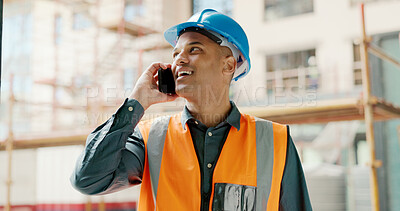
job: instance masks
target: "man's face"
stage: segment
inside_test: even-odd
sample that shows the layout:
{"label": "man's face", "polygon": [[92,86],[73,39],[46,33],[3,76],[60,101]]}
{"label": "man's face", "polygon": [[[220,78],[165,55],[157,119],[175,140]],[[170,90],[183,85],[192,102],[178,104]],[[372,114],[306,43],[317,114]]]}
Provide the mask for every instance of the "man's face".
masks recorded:
{"label": "man's face", "polygon": [[212,91],[217,91],[223,86],[223,76],[222,72],[223,64],[223,58],[221,55],[221,50],[219,45],[207,37],[199,33],[193,32],[186,32],[180,36],[176,46],[173,51],[173,58],[172,69],[176,83],[176,91],[179,96],[187,98],[195,97],[199,94]]}

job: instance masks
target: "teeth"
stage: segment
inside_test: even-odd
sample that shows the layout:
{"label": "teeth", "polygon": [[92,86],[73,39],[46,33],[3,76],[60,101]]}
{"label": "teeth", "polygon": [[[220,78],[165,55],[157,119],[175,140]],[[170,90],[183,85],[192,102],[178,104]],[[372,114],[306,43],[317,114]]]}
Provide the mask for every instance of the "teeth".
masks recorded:
{"label": "teeth", "polygon": [[178,77],[185,75],[190,75],[194,72],[190,71],[181,71],[178,73]]}

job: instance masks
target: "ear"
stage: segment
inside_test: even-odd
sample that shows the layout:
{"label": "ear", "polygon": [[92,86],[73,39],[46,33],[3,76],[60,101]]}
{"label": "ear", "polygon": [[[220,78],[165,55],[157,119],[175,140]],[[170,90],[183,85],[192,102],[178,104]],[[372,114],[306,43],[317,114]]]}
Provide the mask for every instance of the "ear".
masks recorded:
{"label": "ear", "polygon": [[230,76],[235,73],[236,67],[236,61],[233,56],[229,55],[224,58],[224,62],[223,71],[222,71],[224,75],[228,75]]}

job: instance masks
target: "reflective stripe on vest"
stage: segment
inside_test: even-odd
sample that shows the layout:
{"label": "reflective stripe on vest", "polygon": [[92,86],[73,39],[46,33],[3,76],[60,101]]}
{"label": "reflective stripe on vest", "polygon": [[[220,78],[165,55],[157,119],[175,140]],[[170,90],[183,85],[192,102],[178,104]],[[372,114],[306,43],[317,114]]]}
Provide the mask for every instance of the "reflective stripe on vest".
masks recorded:
{"label": "reflective stripe on vest", "polygon": [[[230,130],[214,170],[210,209],[239,210],[247,209],[264,210],[278,210],[279,206],[280,187],[286,158],[287,138],[287,131],[286,126],[242,114],[240,122],[240,131],[232,126]],[[146,158],[139,203],[139,210],[200,210],[201,203],[200,170],[193,143],[188,126],[184,130],[180,122],[181,115],[175,115],[157,120],[150,127],[149,124],[139,126],[145,143],[146,151]],[[217,186],[217,193],[214,192]]]}

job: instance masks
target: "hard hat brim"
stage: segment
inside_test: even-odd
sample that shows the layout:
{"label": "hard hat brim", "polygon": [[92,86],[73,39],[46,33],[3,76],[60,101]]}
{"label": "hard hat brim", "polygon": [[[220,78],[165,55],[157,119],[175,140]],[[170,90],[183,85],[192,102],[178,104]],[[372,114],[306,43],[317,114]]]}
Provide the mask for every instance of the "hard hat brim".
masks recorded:
{"label": "hard hat brim", "polygon": [[205,28],[204,25],[196,22],[185,22],[171,27],[167,29],[164,33],[164,36],[167,41],[174,47],[175,47],[180,32],[184,29],[191,27],[196,27]]}

